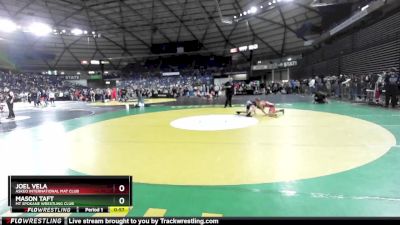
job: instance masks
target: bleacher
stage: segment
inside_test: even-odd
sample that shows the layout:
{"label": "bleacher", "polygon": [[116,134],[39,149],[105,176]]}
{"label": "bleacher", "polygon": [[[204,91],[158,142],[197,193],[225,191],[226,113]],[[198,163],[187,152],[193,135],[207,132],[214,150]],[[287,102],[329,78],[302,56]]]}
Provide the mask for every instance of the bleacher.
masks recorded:
{"label": "bleacher", "polygon": [[371,24],[344,36],[333,39],[331,43],[327,43],[317,50],[305,56],[299,67],[293,71],[295,76],[309,76],[321,74],[340,74],[338,73],[353,74],[379,73],[388,68],[395,67],[399,67],[400,55],[400,11],[393,14],[373,24]]}

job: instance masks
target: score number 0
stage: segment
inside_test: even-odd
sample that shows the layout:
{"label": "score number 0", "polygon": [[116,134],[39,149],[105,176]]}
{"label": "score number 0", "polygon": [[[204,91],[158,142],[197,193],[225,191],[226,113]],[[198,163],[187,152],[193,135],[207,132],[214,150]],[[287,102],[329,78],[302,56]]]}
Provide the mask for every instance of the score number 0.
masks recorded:
{"label": "score number 0", "polygon": [[[120,197],[119,200],[118,199],[120,205],[123,205],[125,202],[125,198],[124,197]],[[125,190],[125,186],[124,185],[120,185],[118,189],[120,192],[124,192]]]}

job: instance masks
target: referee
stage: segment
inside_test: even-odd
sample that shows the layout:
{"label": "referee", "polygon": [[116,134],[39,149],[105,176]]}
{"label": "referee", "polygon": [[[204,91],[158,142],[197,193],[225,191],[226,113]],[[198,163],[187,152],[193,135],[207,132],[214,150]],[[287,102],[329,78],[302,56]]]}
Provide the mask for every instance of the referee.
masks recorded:
{"label": "referee", "polygon": [[226,97],[225,105],[224,109],[225,108],[229,105],[229,107],[232,107],[232,98],[234,94],[234,86],[232,81],[234,80],[231,78],[229,78],[229,79],[224,85]]}
{"label": "referee", "polygon": [[14,110],[13,112],[14,98],[14,93],[10,90],[8,90],[7,100],[6,101],[9,112],[9,114],[7,118],[8,119],[14,119],[15,117]]}

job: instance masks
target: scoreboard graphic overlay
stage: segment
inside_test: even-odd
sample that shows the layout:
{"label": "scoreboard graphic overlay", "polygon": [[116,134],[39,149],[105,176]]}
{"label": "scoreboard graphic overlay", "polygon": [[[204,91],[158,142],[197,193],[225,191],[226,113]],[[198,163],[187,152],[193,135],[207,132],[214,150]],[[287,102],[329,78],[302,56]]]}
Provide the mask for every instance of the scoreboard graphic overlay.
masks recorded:
{"label": "scoreboard graphic overlay", "polygon": [[132,197],[132,176],[9,176],[8,183],[9,187],[8,204],[13,213],[108,213],[117,210],[121,210],[125,208],[129,208],[133,206]]}

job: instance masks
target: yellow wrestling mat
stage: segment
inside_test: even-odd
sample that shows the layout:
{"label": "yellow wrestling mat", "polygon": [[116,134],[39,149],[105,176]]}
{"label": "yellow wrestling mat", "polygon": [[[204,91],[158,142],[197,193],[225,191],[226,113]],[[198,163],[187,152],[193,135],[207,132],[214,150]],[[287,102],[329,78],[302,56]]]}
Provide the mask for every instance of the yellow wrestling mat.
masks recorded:
{"label": "yellow wrestling mat", "polygon": [[[126,104],[133,105],[131,104],[136,104],[139,102],[136,100],[132,101],[125,102],[113,101],[109,101],[104,103],[102,102],[89,103],[90,106],[125,106]],[[174,102],[177,100],[173,98],[151,98],[149,99],[145,99],[145,104],[153,104],[170,102]]]}
{"label": "yellow wrestling mat", "polygon": [[220,108],[199,108],[142,114],[109,120],[82,127],[67,134],[68,149],[72,151],[69,161],[71,168],[79,172],[91,175],[132,175],[135,182],[158,184],[191,185],[230,185],[263,183],[304,179],[332,174],[358,167],[375,160],[383,155],[396,143],[393,135],[382,127],[370,122],[342,115],[304,110],[286,109],[285,115],[275,118],[258,115],[250,121],[244,120],[242,128],[229,126],[246,117],[233,115],[239,108],[224,109]]}

